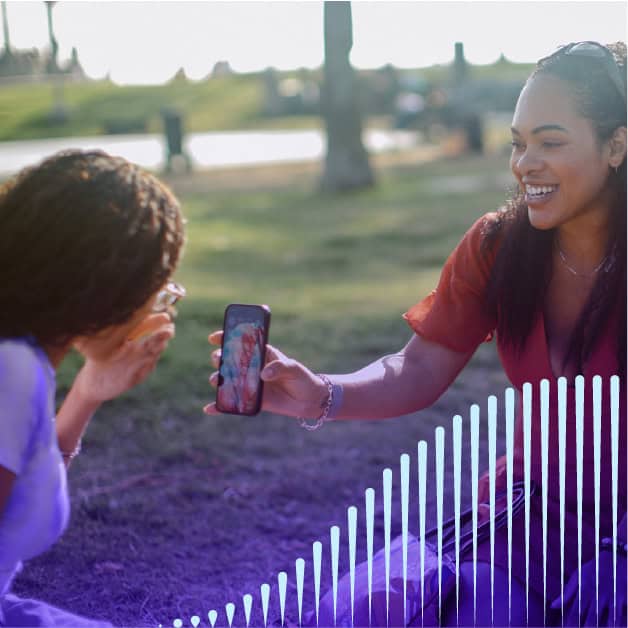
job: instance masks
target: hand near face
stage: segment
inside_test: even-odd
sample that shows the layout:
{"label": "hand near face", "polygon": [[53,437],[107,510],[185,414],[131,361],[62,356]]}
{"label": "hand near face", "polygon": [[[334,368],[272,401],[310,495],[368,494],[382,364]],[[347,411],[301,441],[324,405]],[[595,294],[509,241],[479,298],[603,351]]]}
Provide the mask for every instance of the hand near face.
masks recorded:
{"label": "hand near face", "polygon": [[[114,351],[102,358],[91,355],[88,347],[89,341],[85,341],[79,349],[86,357],[86,361],[76,378],[74,386],[83,398],[98,403],[111,400],[144,381],[154,369],[162,353],[175,334],[175,329],[167,314],[150,314],[142,324],[144,335],[138,340],[124,340]],[[82,348],[88,349],[83,353]]]}

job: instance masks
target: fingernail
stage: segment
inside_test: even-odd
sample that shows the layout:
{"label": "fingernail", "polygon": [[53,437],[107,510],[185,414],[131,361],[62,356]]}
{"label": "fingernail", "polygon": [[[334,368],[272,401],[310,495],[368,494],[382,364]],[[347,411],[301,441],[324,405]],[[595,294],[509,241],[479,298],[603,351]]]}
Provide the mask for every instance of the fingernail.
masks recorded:
{"label": "fingernail", "polygon": [[274,367],[269,367],[265,369],[264,369],[263,373],[264,377],[269,378],[273,378],[277,373],[277,369]]}

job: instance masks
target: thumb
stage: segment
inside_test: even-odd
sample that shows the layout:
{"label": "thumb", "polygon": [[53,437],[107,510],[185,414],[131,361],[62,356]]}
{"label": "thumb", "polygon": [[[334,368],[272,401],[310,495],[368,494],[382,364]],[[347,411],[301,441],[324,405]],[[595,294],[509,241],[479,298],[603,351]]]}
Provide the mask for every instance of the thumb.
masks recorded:
{"label": "thumb", "polygon": [[281,360],[274,360],[266,365],[262,371],[260,375],[261,379],[267,382],[275,380],[281,378],[282,374],[284,370],[285,366]]}

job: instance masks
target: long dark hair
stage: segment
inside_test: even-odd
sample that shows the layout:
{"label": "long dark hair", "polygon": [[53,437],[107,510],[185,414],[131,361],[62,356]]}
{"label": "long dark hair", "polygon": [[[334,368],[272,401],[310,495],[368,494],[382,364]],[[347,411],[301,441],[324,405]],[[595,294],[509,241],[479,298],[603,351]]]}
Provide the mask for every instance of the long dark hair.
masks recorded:
{"label": "long dark hair", "polygon": [[[521,352],[531,331],[534,321],[542,308],[551,276],[553,247],[555,230],[537,230],[530,224],[523,192],[517,190],[485,233],[484,246],[490,248],[500,242],[488,287],[487,307],[498,314],[497,333],[503,341]],[[574,358],[580,373],[615,309],[619,307],[617,359],[620,376],[625,376],[626,360],[626,158],[616,171],[610,171],[608,183],[613,194],[606,264],[599,274],[570,339],[564,363]],[[551,75],[566,81],[572,90],[581,114],[591,121],[600,142],[608,140],[616,129],[626,125],[626,45],[619,42],[608,46],[617,64],[623,85],[623,100],[601,59],[557,53],[540,61],[530,78],[539,75]]]}
{"label": "long dark hair", "polygon": [[183,221],[177,200],[167,187],[150,174],[123,159],[98,151],[66,151],[52,156],[38,165],[22,171],[0,189],[0,337],[32,336],[43,346],[62,346],[75,337],[92,334],[110,326],[126,322],[168,279],[177,265],[184,240]]}

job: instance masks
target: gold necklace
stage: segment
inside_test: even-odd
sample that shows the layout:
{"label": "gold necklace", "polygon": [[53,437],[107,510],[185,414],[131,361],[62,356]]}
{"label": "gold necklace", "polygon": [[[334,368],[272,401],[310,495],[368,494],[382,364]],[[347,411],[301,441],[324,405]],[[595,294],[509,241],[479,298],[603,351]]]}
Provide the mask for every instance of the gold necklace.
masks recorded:
{"label": "gold necklace", "polygon": [[589,273],[581,273],[576,270],[569,264],[563,251],[557,238],[556,243],[561,261],[570,272],[575,276],[582,278],[590,278],[599,272],[606,263],[608,259],[608,255],[604,257],[600,263]]}

